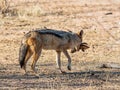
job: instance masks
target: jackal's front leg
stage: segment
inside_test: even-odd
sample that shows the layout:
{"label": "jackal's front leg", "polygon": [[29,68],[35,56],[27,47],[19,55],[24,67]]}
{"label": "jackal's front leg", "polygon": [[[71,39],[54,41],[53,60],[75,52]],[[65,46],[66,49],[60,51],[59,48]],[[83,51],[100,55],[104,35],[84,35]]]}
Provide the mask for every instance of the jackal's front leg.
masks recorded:
{"label": "jackal's front leg", "polygon": [[55,51],[57,52],[56,59],[57,66],[60,71],[60,72],[65,73],[65,71],[62,71],[61,66],[61,62],[60,58],[61,54],[61,51]]}
{"label": "jackal's front leg", "polygon": [[68,70],[71,70],[71,60],[70,56],[67,51],[63,51],[64,55],[68,58],[68,67],[67,65]]}

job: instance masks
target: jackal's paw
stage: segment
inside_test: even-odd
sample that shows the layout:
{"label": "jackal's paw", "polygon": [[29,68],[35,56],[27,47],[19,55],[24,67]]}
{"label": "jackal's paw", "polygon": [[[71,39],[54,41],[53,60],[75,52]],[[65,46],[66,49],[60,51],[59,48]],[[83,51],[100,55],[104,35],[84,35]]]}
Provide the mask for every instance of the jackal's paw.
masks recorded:
{"label": "jackal's paw", "polygon": [[65,71],[61,71],[62,75],[63,74],[67,73]]}
{"label": "jackal's paw", "polygon": [[68,70],[72,71],[71,70],[71,66],[67,66]]}
{"label": "jackal's paw", "polygon": [[40,77],[39,74],[35,74],[35,77],[38,78]]}
{"label": "jackal's paw", "polygon": [[28,73],[25,73],[22,75],[27,76],[28,76]]}

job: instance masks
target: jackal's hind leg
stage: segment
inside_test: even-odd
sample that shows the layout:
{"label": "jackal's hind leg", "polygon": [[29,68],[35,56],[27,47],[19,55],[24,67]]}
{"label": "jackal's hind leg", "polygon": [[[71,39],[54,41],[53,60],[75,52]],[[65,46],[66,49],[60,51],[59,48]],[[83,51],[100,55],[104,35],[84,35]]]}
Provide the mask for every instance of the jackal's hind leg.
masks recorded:
{"label": "jackal's hind leg", "polygon": [[[41,39],[40,41],[39,37],[35,36],[35,37],[30,38],[28,41],[29,44],[32,52],[33,54],[33,59],[32,63],[31,68],[34,74],[37,75],[36,73],[35,66],[38,59],[41,53],[42,48],[41,47]],[[36,34],[35,33],[35,35],[36,35]]]}
{"label": "jackal's hind leg", "polygon": [[68,70],[71,70],[71,60],[70,56],[67,51],[63,51],[64,55],[68,58],[68,67],[67,65]]}
{"label": "jackal's hind leg", "polygon": [[56,51],[57,55],[56,53],[56,58],[57,68],[61,71],[59,72],[64,73],[66,72],[62,70],[61,67],[61,61],[60,57],[61,55],[61,51]]}
{"label": "jackal's hind leg", "polygon": [[37,75],[37,73],[35,69],[35,66],[38,59],[41,53],[41,49],[40,51],[36,52],[33,53],[33,61],[31,67],[33,71],[34,74]]}
{"label": "jackal's hind leg", "polygon": [[30,48],[28,48],[27,55],[26,55],[24,63],[25,63],[23,67],[24,71],[24,74],[27,75],[26,66],[27,62],[30,58],[32,56],[32,52],[31,52]]}

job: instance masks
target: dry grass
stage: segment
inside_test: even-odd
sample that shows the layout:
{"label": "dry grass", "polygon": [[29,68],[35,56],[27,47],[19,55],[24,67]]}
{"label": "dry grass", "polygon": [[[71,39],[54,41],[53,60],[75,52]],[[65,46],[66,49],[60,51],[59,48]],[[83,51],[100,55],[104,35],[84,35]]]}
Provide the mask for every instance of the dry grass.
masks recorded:
{"label": "dry grass", "polygon": [[7,11],[9,6],[8,5],[7,1],[5,0],[0,0],[0,13],[4,15]]}
{"label": "dry grass", "polygon": [[[76,90],[120,90],[120,69],[102,69],[97,67],[104,63],[109,63],[120,64],[120,12],[119,14],[120,6],[120,1],[118,0],[89,0],[59,0],[61,1],[55,0],[19,0],[13,1],[15,0],[6,0],[9,2],[9,6],[8,10],[11,12],[6,12],[6,17],[0,17],[0,31],[1,29],[0,36],[0,61],[1,59],[0,66],[0,89],[29,89],[34,90],[41,89],[41,90],[45,89],[49,89],[54,90],[54,89],[61,90],[65,89]],[[84,30],[84,41],[90,45],[90,49],[83,53],[81,51],[74,54],[70,54],[72,59],[72,70],[70,73],[66,68],[67,62],[66,58],[62,54],[62,68],[68,72],[67,74],[60,74],[56,68],[55,59],[55,51],[43,51],[41,57],[38,62],[36,66],[40,75],[39,79],[32,75],[28,76],[23,76],[20,69],[18,61],[18,57],[20,42],[24,34],[25,33],[33,29],[44,27],[45,26],[49,28],[64,30],[72,30],[73,32],[77,32],[82,29]],[[30,69],[30,65],[32,61],[30,60],[28,63],[28,70],[31,75]]]}

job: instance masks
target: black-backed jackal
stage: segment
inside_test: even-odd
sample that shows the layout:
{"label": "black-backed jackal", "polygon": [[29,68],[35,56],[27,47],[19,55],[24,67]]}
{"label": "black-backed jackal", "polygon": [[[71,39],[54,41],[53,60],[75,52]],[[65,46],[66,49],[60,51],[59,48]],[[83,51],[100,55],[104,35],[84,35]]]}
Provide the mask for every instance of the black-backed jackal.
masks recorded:
{"label": "black-backed jackal", "polygon": [[82,30],[78,33],[69,32],[56,30],[48,29],[47,28],[45,29],[31,31],[26,34],[25,35],[21,43],[21,45],[19,53],[19,61],[21,68],[23,68],[25,71],[26,74],[26,66],[27,62],[32,55],[33,55],[33,61],[31,67],[34,72],[35,73],[36,73],[35,68],[36,63],[41,53],[42,49],[51,50],[55,50],[57,54],[56,55],[56,56],[57,65],[59,69],[62,73],[65,71],[62,71],[61,66],[61,62],[60,58],[61,54],[62,51],[67,58],[68,60],[68,67],[67,65],[68,70],[71,70],[71,59],[67,51],[69,49],[71,49],[71,53],[73,53],[80,50],[81,49],[83,51],[88,48],[90,47],[86,44],[88,43],[83,43],[82,40],[83,34],[83,30]]}

